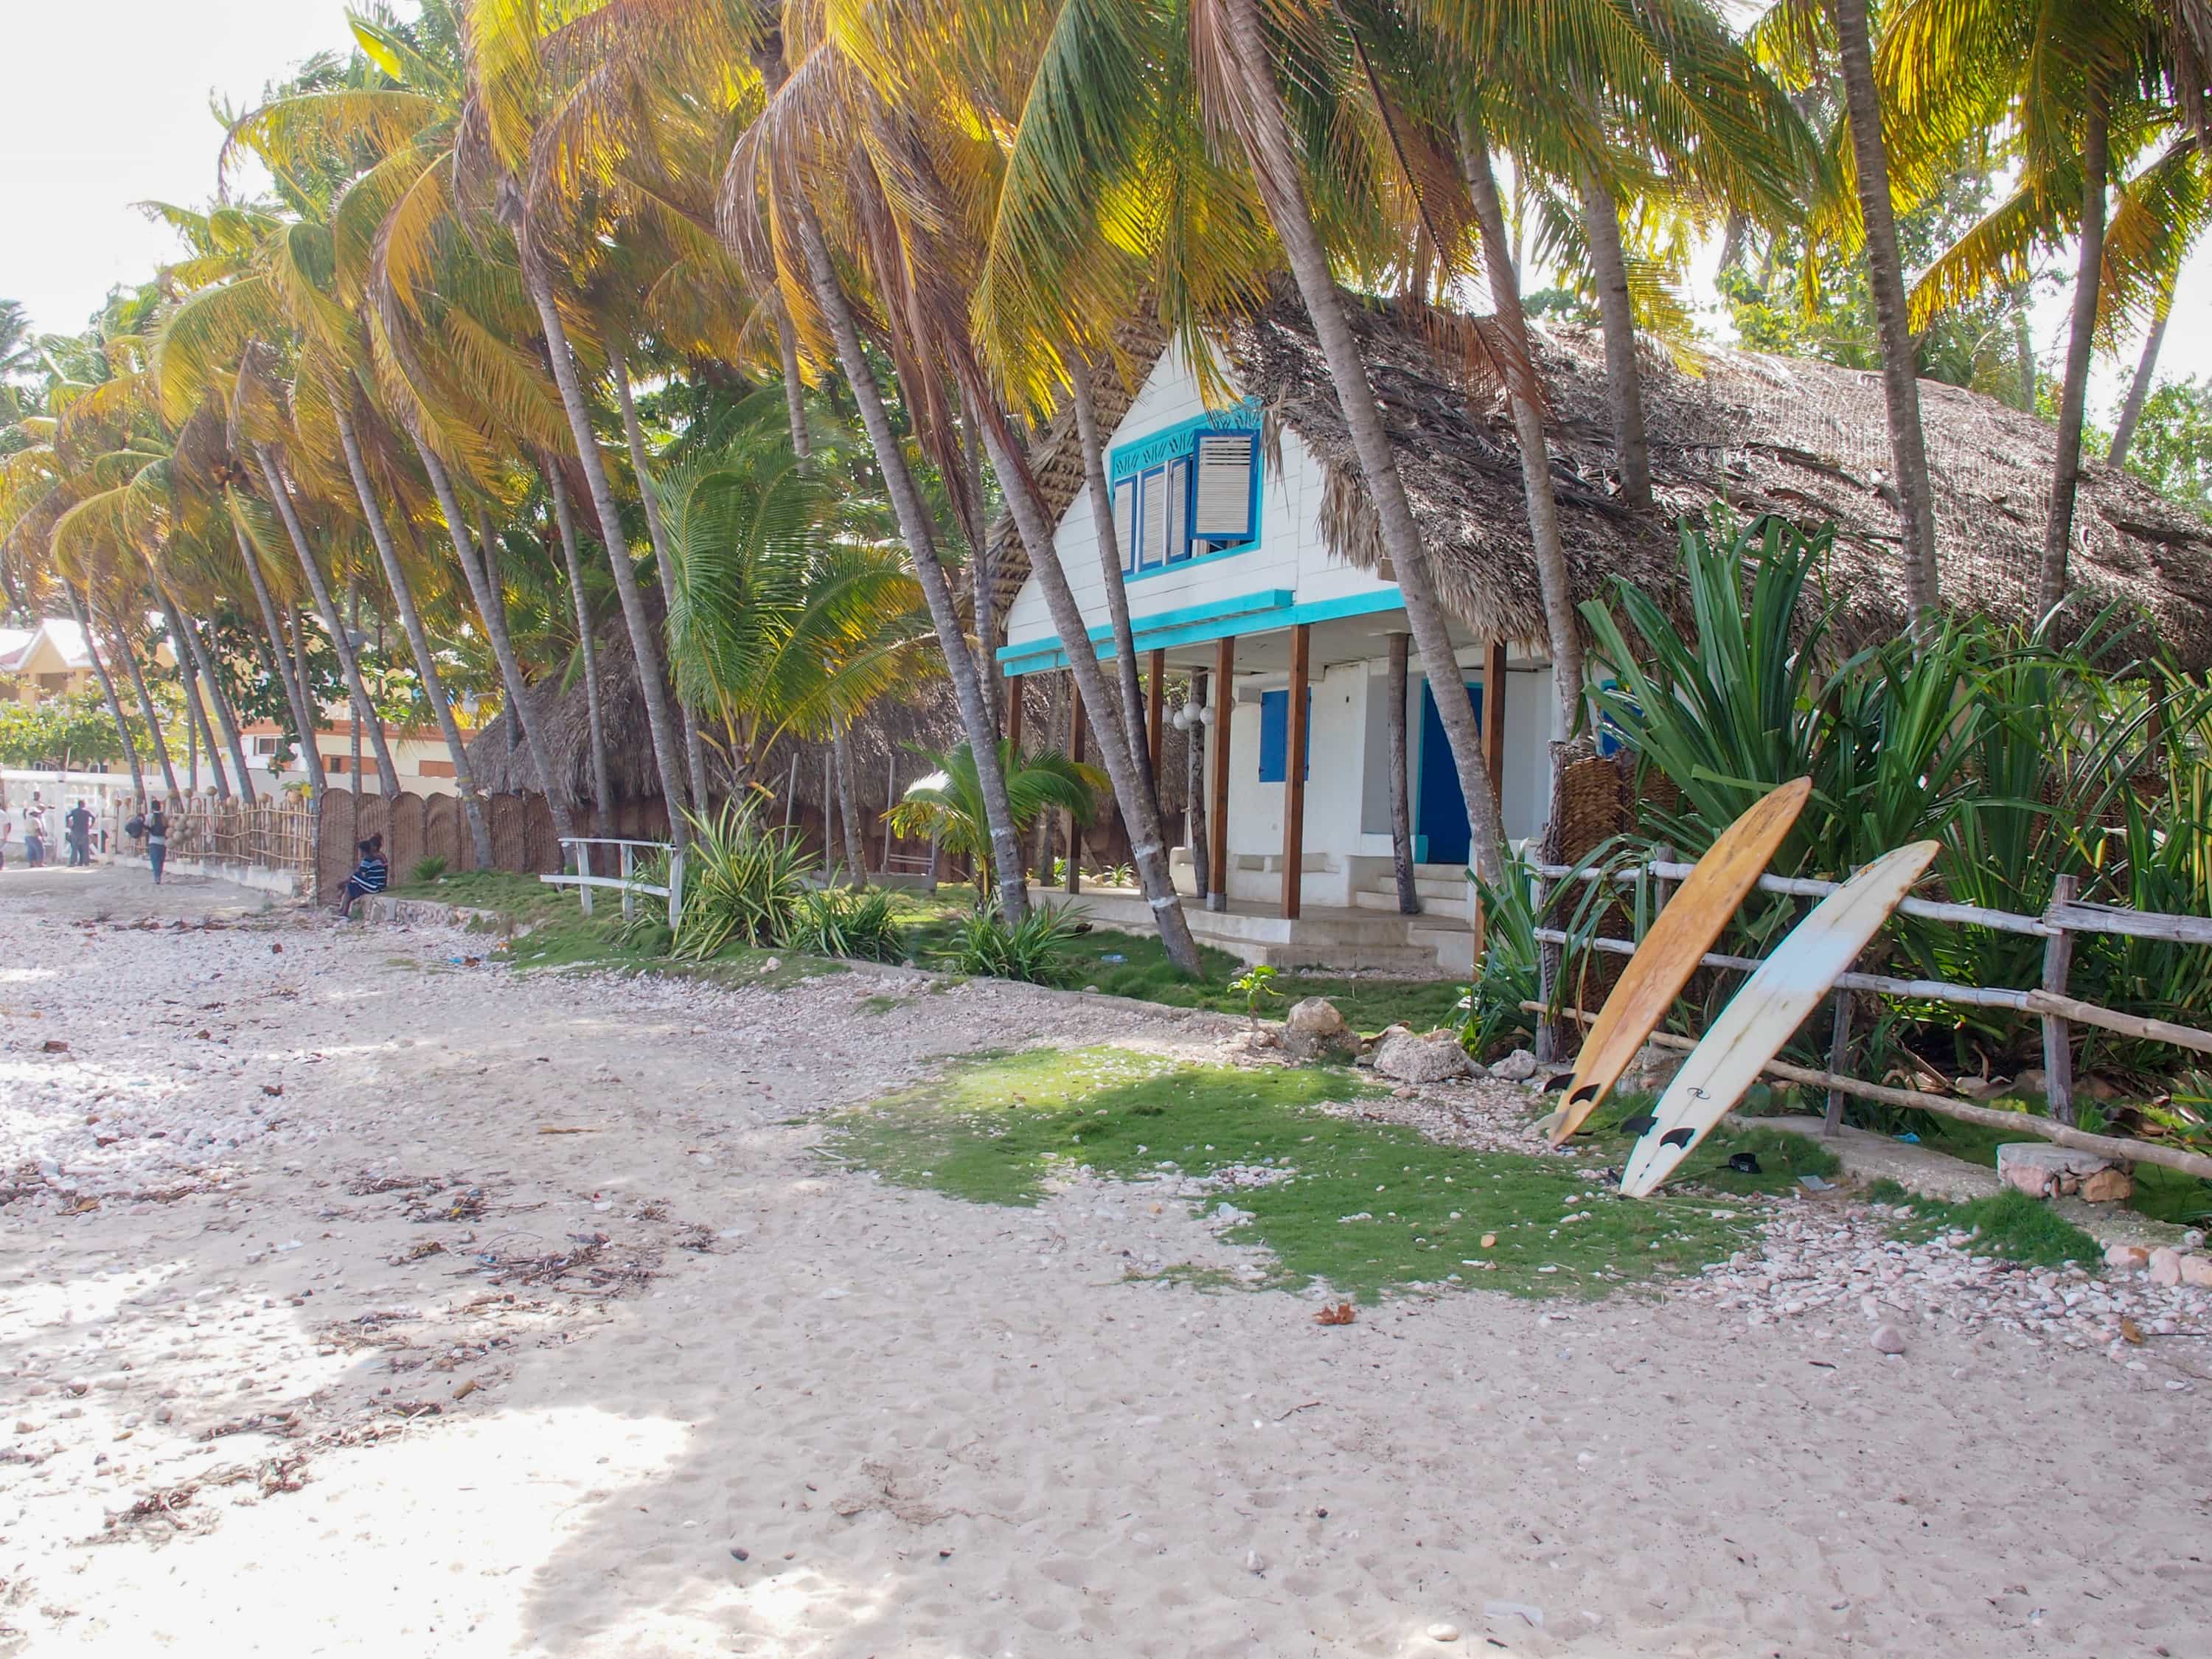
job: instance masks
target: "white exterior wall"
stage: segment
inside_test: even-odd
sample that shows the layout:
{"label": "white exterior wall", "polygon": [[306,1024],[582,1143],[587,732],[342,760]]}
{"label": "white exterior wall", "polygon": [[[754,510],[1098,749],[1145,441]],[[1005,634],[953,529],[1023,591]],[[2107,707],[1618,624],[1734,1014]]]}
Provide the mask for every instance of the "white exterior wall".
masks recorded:
{"label": "white exterior wall", "polygon": [[[1395,587],[1332,556],[1322,538],[1318,522],[1324,476],[1318,462],[1295,433],[1282,434],[1279,473],[1262,459],[1259,544],[1252,549],[1128,578],[1126,586],[1133,623],[1141,631],[1147,617],[1211,605],[1268,590],[1291,590],[1299,604],[1395,592]],[[1178,345],[1170,345],[1106,447],[1115,446],[1206,414],[1196,376]],[[1103,629],[1110,621],[1088,486],[1084,487],[1063,516],[1054,541],[1061,564],[1089,629]],[[1008,611],[1005,627],[1010,648],[1057,636],[1034,577],[1024,584]]]}

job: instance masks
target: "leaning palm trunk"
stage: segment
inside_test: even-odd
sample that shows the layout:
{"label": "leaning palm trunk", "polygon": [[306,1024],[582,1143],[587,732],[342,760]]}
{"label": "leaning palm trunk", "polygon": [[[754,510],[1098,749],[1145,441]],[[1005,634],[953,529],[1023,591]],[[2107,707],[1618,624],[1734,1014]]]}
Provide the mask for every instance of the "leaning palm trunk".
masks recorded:
{"label": "leaning palm trunk", "polygon": [[73,585],[64,582],[63,586],[72,616],[85,640],[87,653],[100,685],[109,714],[117,728],[119,742],[131,775],[134,796],[143,802],[145,798],[145,781],[136,745],[129,728],[108,666],[100,649],[86,608]]}
{"label": "leaning palm trunk", "polygon": [[1883,386],[1905,544],[1905,599],[1917,629],[1928,626],[1941,599],[1932,497],[1902,266],[1869,38],[1867,0],[1829,0],[1835,28],[1863,219],[1869,284],[1881,351]]}
{"label": "leaning palm trunk", "polygon": [[173,635],[179,635],[197,669],[202,690],[201,721],[207,736],[219,799],[229,797],[222,765],[215,752],[214,732],[209,729],[208,714],[210,708],[222,731],[224,748],[228,751],[238,782],[237,793],[249,805],[258,799],[249,776],[241,734],[228,698],[215,672],[215,665],[195,623],[180,611],[163,586],[156,586]]}
{"label": "leaning palm trunk", "polygon": [[452,543],[494,652],[507,699],[509,718],[520,726],[539,788],[546,802],[565,860],[571,850],[566,843],[575,834],[573,822],[537,719],[527,716],[527,685],[513,648],[506,617],[504,590],[499,578],[488,526],[481,542],[471,539],[449,476],[434,450],[417,435],[415,443],[450,532]]}
{"label": "leaning palm trunk", "polygon": [[[172,761],[140,664],[131,648],[128,636],[118,624],[113,630],[113,642],[124,662],[134,690],[141,717],[147,728],[149,740],[169,798],[174,799],[181,797]],[[91,605],[88,588],[86,601]]]}
{"label": "leaning palm trunk", "polygon": [[574,604],[585,687],[594,799],[594,824],[599,838],[611,836],[611,775],[598,657],[573,510],[565,479],[556,462],[543,465],[543,475],[555,516]]}
{"label": "leaning palm trunk", "polygon": [[461,735],[436,669],[434,656],[413,598],[412,590],[372,484],[351,417],[345,411],[337,388],[331,391],[340,441],[360,504],[386,575],[388,586],[410,647],[424,695],[436,719],[454,768],[454,781],[468,824],[477,868],[490,869],[494,865],[491,844]]}
{"label": "leaning palm trunk", "polygon": [[[368,694],[350,634],[341,617],[319,564],[309,545],[290,492],[290,484],[268,447],[257,445],[256,453],[263,473],[264,490],[277,510],[306,578],[319,615],[331,639],[353,702],[356,734],[367,730],[378,767],[382,793],[387,800],[396,800],[402,792],[381,720]],[[360,776],[356,768],[351,787],[357,792]]]}
{"label": "leaning palm trunk", "polygon": [[772,295],[777,333],[787,416],[793,454],[802,461],[811,457],[811,448],[804,398],[804,389],[795,331],[780,295]]}
{"label": "leaning palm trunk", "polygon": [[672,713],[653,628],[636,577],[605,459],[598,446],[576,362],[550,287],[526,243],[520,268],[545,335],[548,354],[618,591],[647,710],[656,765],[668,810],[672,841],[680,849],[690,837],[684,811],[687,795],[678,727]]}
{"label": "leaning palm trunk", "polygon": [[[1543,606],[1558,696],[1568,732],[1578,720],[1584,678],[1571,576],[1568,572],[1528,332],[1486,137],[1470,120],[1461,127],[1463,164],[1477,217],[1495,312],[1514,360],[1507,368],[1509,399],[1522,465],[1525,507]],[[1633,367],[1632,329],[1627,354]]]}
{"label": "leaning palm trunk", "polygon": [[216,799],[228,803],[232,794],[205,704],[201,696],[199,671],[188,651],[180,651],[179,677],[186,720],[188,786],[196,795],[199,787],[199,752],[204,750],[213,778],[213,790]]}
{"label": "leaning palm trunk", "polygon": [[307,693],[295,670],[286,647],[285,632],[253,544],[241,526],[234,525],[240,555],[262,617],[269,645],[269,659],[284,692],[314,800],[319,801],[327,786]]}
{"label": "leaning palm trunk", "polygon": [[1140,787],[1152,796],[1154,814],[1158,813],[1158,787],[1148,745],[1143,737],[1145,705],[1137,668],[1133,623],[1123,578],[1122,562],[1105,470],[1103,447],[1091,369],[1077,353],[1068,356],[1073,398],[1103,582],[1115,645],[1124,731]]}
{"label": "leaning palm trunk", "polygon": [[2142,353],[2119,422],[2116,427],[2107,456],[2107,464],[2115,470],[2124,467],[2147,401],[2170,311],[2172,289],[2169,287],[2160,301]]}
{"label": "leaning palm trunk", "polygon": [[[671,565],[664,521],[648,459],[624,356],[617,341],[608,342],[609,370],[613,382],[637,489],[642,502],[657,568],[664,581]],[[678,689],[678,698],[691,796],[695,810],[703,817],[711,808],[704,754],[695,711]]]}
{"label": "leaning palm trunk", "polygon": [[[1414,642],[1432,682],[1449,688],[1460,684],[1456,660],[1422,535],[1411,507],[1367,374],[1305,198],[1267,49],[1258,0],[1228,0],[1233,42],[1252,119],[1245,141],[1248,160],[1316,332],[1370,495],[1381,541],[1396,577]],[[1504,835],[1471,704],[1463,695],[1434,698],[1468,811],[1476,872],[1492,882],[1502,878]],[[1222,686],[1212,694],[1224,718],[1234,704],[1232,688]]]}
{"label": "leaning palm trunk", "polygon": [[2068,350],[2059,404],[2058,433],[2039,577],[2039,611],[2046,615],[2066,599],[2075,507],[2081,474],[2087,387],[2094,346],[2106,236],[2109,137],[2107,112],[2096,89],[2093,88],[2082,147],[2083,190],[2077,275],[2074,289]]}
{"label": "leaning palm trunk", "polygon": [[[987,410],[983,429],[986,445],[1085,706],[1100,738],[1100,757],[1128,831],[1139,885],[1151,908],[1167,956],[1181,972],[1194,976],[1203,973],[1203,963],[1173,879],[1155,792],[1143,784],[1135,768],[1131,739],[1117,714],[1116,701],[1097,659],[1081,611],[1058,558],[1053,528],[1032,487],[1028,471],[1011,452],[1003,429]],[[1069,854],[1072,867],[1079,856],[1073,835]]]}
{"label": "leaning palm trunk", "polygon": [[791,204],[813,294],[830,326],[839,358],[893,504],[895,514],[952,680],[961,721],[976,763],[1002,914],[1011,922],[1025,919],[1029,904],[1016,829],[999,756],[995,726],[936,545],[931,521],[884,405],[873,369],[863,350],[856,319],[842,287],[812,205],[801,198]]}
{"label": "leaning palm trunk", "polygon": [[1623,501],[1638,511],[1650,507],[1653,497],[1640,371],[1637,356],[1634,316],[1620,230],[1619,204],[1594,173],[1585,172],[1582,185],[1586,234],[1597,283],[1600,315],[1607,359],[1607,386]]}

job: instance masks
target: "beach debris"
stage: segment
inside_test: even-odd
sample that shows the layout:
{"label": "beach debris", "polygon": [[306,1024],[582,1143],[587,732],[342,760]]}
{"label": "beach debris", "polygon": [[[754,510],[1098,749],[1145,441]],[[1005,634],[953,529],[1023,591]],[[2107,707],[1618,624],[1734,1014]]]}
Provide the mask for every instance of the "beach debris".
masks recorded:
{"label": "beach debris", "polygon": [[1487,1619],[1499,1620],[1519,1618],[1533,1627],[1541,1629],[1544,1625],[1544,1613],[1539,1606],[1500,1600],[1486,1601],[1484,1606],[1484,1616]]}
{"label": "beach debris", "polygon": [[1870,1343],[1876,1352],[1889,1356],[1901,1356],[1905,1351],[1905,1342],[1902,1334],[1893,1324],[1885,1322],[1877,1326],[1870,1334]]}
{"label": "beach debris", "polygon": [[1443,1644],[1454,1643],[1459,1640],[1462,1632],[1456,1626],[1447,1622],[1439,1621],[1430,1625],[1425,1632],[1431,1640]]}
{"label": "beach debris", "polygon": [[733,1559],[742,1563],[750,1560],[750,1553],[742,1547],[730,1547],[729,1553]]}
{"label": "beach debris", "polygon": [[1356,1311],[1350,1302],[1340,1302],[1334,1306],[1322,1309],[1314,1316],[1316,1322],[1327,1326],[1340,1326],[1353,1323],[1356,1318]]}
{"label": "beach debris", "polygon": [[1269,1565],[1268,1560],[1255,1550],[1248,1551],[1244,1563],[1245,1570],[1255,1576],[1264,1576]]}
{"label": "beach debris", "polygon": [[70,1045],[64,1040],[50,1038],[44,1041],[42,1047],[42,1052],[52,1054],[69,1053]]}
{"label": "beach debris", "polygon": [[1748,1175],[1759,1175],[1764,1172],[1756,1154],[1747,1152],[1739,1152],[1731,1155],[1728,1161],[1728,1168],[1733,1172]]}

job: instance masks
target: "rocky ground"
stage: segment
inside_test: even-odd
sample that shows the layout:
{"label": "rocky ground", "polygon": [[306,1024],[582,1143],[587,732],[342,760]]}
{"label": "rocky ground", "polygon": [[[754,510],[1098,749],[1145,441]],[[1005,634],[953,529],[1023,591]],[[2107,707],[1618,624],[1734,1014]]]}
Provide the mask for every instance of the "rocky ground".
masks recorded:
{"label": "rocky ground", "polygon": [[[2179,1655],[2212,1651],[2203,1450],[2212,1291],[2124,1273],[2039,1273],[1978,1257],[1961,1237],[1906,1244],[1870,1206],[1808,1198],[1763,1207],[1764,1245],[1659,1296],[1530,1304],[1480,1293],[1399,1297],[1343,1328],[1319,1328],[1299,1297],[1127,1282],[1130,1263],[1252,1267],[1174,1195],[1085,1181],[1034,1210],[996,1210],[885,1186],[817,1156],[818,1115],[925,1076],[945,1054],[1023,1042],[1106,1042],[1217,1058],[1236,1042],[1216,1024],[983,984],[933,994],[854,973],[778,991],[511,972],[460,932],[344,929],[233,890],[118,872],[6,872],[0,888],[0,1644],[41,1653],[593,1655],[1375,1654],[1455,1650],[1638,1655],[1878,1653]],[[1514,1085],[1432,1085],[1370,1107],[1479,1146],[1529,1147]]]}

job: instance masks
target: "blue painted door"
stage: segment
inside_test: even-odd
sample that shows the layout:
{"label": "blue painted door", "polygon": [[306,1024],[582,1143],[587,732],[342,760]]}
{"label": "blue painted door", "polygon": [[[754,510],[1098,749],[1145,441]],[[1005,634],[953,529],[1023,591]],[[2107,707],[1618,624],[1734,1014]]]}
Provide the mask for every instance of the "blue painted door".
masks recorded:
{"label": "blue painted door", "polygon": [[[1431,686],[1425,682],[1421,698],[1419,788],[1413,814],[1416,839],[1425,842],[1425,849],[1416,854],[1422,862],[1464,866],[1470,854],[1471,841],[1464,799]],[[1482,714],[1482,689],[1477,684],[1463,688],[1479,723]]]}

